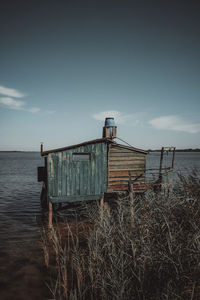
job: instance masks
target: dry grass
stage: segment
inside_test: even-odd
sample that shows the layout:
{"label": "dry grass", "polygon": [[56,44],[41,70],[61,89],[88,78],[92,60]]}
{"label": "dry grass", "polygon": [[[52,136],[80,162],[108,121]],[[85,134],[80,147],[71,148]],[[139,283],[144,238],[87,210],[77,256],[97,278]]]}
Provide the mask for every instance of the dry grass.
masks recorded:
{"label": "dry grass", "polygon": [[193,174],[187,179],[180,176],[179,185],[169,197],[162,193],[156,195],[151,191],[142,199],[134,199],[134,223],[131,217],[130,202],[128,198],[119,199],[115,208],[109,217],[105,212],[101,221],[99,217],[99,205],[87,208],[87,217],[85,221],[76,221],[55,226],[48,239],[46,230],[43,234],[43,246],[46,264],[51,274],[51,282],[49,286],[52,293],[53,299],[135,299],[143,300],[170,299],[200,299],[200,193],[200,183],[198,174]]}

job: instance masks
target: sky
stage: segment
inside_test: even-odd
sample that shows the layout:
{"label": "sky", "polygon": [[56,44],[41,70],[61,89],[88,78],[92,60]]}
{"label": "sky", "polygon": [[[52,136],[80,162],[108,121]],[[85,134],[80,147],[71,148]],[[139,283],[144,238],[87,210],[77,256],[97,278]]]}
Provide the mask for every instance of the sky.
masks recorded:
{"label": "sky", "polygon": [[102,129],[105,117],[114,117],[117,125],[117,136],[135,147],[146,149],[157,149],[163,146],[174,146],[178,148],[200,148],[200,20],[199,15],[200,1],[158,0],[107,1],[27,0],[0,0],[0,150],[40,151],[40,142],[44,142],[44,150],[71,145],[102,137]]}

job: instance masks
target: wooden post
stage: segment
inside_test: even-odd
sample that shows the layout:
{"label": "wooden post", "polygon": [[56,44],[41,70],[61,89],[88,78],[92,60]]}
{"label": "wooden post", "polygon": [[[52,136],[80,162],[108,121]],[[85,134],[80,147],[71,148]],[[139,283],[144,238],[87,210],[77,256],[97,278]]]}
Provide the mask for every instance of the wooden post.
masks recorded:
{"label": "wooden post", "polygon": [[104,201],[104,197],[103,195],[100,201],[100,221],[102,224],[103,217],[103,213]]}
{"label": "wooden post", "polygon": [[164,147],[162,147],[161,152],[160,162],[159,175],[160,180],[162,176],[162,167],[163,159]]}
{"label": "wooden post", "polygon": [[48,223],[49,229],[52,229],[52,223],[53,213],[52,204],[49,200],[49,208]]}
{"label": "wooden post", "polygon": [[134,225],[134,204],[133,189],[133,185],[131,182],[129,185],[129,190],[130,206],[131,222],[132,228]]}
{"label": "wooden post", "polygon": [[132,228],[134,225],[134,204],[133,189],[133,183],[131,181],[131,175],[129,171],[129,191],[130,207],[131,223]]}
{"label": "wooden post", "polygon": [[104,195],[103,195],[100,201],[100,221],[102,224],[104,211],[106,212],[109,217],[110,217],[110,207],[108,203],[106,202],[104,202]]}
{"label": "wooden post", "polygon": [[109,217],[110,217],[110,207],[108,203],[106,202],[104,202],[104,209]]}
{"label": "wooden post", "polygon": [[174,164],[175,154],[175,148],[174,146],[173,152],[172,165],[172,170],[174,168]]}
{"label": "wooden post", "polygon": [[41,143],[40,152],[42,156],[43,153],[43,143]]}

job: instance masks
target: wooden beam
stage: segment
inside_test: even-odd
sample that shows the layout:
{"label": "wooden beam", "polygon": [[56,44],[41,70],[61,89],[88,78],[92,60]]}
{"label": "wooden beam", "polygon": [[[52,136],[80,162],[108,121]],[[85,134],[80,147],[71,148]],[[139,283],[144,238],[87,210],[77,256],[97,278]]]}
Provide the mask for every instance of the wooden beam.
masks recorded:
{"label": "wooden beam", "polygon": [[102,194],[97,194],[99,195],[82,195],[66,196],[66,195],[64,196],[60,195],[62,196],[53,196],[49,197],[49,199],[51,202],[52,203],[61,203],[70,202],[85,201],[96,200],[100,200],[102,196]]}
{"label": "wooden beam", "polygon": [[134,227],[134,205],[133,190],[133,184],[131,180],[131,173],[129,176],[129,191],[130,207],[131,222],[131,226]]}
{"label": "wooden beam", "polygon": [[49,208],[48,223],[49,229],[52,229],[52,223],[53,213],[52,204],[50,200],[49,203]]}

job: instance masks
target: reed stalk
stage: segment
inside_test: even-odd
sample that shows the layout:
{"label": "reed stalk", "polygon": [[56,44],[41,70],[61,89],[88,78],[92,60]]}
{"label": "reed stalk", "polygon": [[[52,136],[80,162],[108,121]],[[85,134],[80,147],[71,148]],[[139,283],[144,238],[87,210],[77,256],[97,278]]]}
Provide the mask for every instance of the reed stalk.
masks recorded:
{"label": "reed stalk", "polygon": [[82,300],[95,299],[117,299],[121,300],[132,299],[146,300],[187,299],[200,299],[200,182],[198,173],[194,173],[187,178],[180,176],[178,185],[174,187],[174,191],[170,193],[170,197],[164,193],[156,194],[151,190],[142,198],[134,199],[134,215],[130,211],[130,198],[126,197],[119,199],[114,211],[109,214],[103,213],[99,219],[99,205],[87,206],[85,219],[72,221],[61,225],[57,224],[53,226],[51,239],[48,243],[46,238],[42,239],[45,263],[52,274],[52,284],[51,288],[53,299],[77,299]]}

